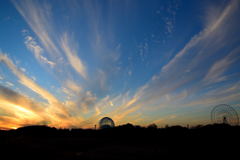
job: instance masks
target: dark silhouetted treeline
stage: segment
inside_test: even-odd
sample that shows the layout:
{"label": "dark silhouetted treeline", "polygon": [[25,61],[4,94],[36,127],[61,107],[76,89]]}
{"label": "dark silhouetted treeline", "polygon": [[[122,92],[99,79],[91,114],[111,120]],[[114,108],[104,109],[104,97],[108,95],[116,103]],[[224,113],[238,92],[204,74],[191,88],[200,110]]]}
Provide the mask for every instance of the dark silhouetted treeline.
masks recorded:
{"label": "dark silhouetted treeline", "polygon": [[113,128],[99,130],[87,129],[58,129],[45,126],[31,126],[20,128],[16,130],[0,131],[0,145],[1,159],[40,159],[44,160],[49,159],[63,160],[92,159],[168,159],[172,158],[185,159],[214,159],[218,158],[231,159],[235,157],[239,158],[240,126],[230,126],[226,124],[219,124],[200,126],[189,128],[178,126],[174,126],[163,128],[157,128],[157,126],[153,124],[147,127],[135,126],[131,124],[124,125]]}

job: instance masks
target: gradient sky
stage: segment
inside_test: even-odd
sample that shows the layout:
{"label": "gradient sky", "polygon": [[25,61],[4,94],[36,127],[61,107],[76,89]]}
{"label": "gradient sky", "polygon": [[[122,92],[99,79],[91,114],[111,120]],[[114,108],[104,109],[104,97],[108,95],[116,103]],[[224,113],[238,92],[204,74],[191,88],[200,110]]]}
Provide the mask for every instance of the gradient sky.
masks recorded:
{"label": "gradient sky", "polygon": [[72,128],[76,127],[91,128],[97,123],[101,117],[108,116],[112,118],[117,125],[127,123],[146,126],[151,123],[155,123],[159,126],[172,125],[193,125],[210,123],[210,112],[215,105],[223,103],[230,104],[239,112],[240,102],[240,20],[240,0],[100,0],[58,0],[44,1],[30,0],[12,1],[2,0],[0,4],[0,129],[16,128],[27,125],[43,124],[63,128]]}

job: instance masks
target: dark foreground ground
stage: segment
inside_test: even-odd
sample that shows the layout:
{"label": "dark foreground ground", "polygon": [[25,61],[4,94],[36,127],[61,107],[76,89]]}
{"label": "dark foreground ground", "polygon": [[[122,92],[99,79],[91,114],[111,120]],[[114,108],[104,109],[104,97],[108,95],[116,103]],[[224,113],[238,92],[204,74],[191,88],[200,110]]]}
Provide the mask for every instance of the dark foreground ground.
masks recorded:
{"label": "dark foreground ground", "polygon": [[239,144],[240,140],[240,126],[234,127],[227,125],[210,125],[188,129],[178,126],[170,127],[161,129],[136,127],[129,125],[109,129],[97,130],[84,130],[80,129],[68,130],[60,130],[43,126],[34,126],[21,128],[16,130],[6,131],[0,131],[0,159],[44,159],[68,160],[89,159],[168,159],[172,158],[183,159],[215,159],[219,158],[228,159],[238,159],[240,151]]}

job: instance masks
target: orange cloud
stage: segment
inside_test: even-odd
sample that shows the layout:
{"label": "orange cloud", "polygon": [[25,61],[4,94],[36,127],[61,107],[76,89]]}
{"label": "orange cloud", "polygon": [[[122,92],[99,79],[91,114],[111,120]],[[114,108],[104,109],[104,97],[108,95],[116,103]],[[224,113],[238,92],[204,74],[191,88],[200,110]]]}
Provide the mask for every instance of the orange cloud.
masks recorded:
{"label": "orange cloud", "polygon": [[[58,100],[58,99],[45,89],[40,86],[30,78],[29,78],[20,70],[18,68],[6,54],[0,54],[0,62],[4,62],[12,72],[19,80],[19,82],[39,95],[49,103],[45,104],[31,100],[25,96],[19,94],[9,89],[0,86],[0,96],[1,112],[5,113],[9,113],[11,118],[12,118],[8,125],[4,123],[5,125],[0,126],[5,128],[9,126],[9,128],[20,126],[28,124],[38,124],[42,121],[47,121],[51,126],[58,127],[68,127],[73,125],[78,127],[83,120],[82,116],[77,115],[73,116],[70,114],[74,112],[74,108],[77,105],[72,105],[72,108],[68,107],[63,103]],[[10,118],[5,116],[5,120]],[[4,117],[0,115],[1,119]]]}

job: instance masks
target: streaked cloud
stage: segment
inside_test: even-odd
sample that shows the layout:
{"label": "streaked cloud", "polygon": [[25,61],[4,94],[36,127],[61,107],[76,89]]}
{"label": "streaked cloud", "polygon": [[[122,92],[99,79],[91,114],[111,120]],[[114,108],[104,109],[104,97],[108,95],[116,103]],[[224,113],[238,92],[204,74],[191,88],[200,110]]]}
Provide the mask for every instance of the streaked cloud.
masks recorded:
{"label": "streaked cloud", "polygon": [[[220,82],[227,76],[232,76],[225,73],[230,67],[236,63],[239,58],[238,54],[239,52],[239,48],[237,42],[235,45],[230,51],[222,51],[222,57],[218,59],[211,59],[212,56],[216,56],[226,45],[234,44],[240,38],[236,37],[233,38],[230,34],[233,30],[232,29],[238,24],[235,23],[237,18],[234,12],[238,12],[237,7],[238,1],[231,1],[228,6],[226,6],[218,17],[201,31],[192,38],[169,62],[162,68],[160,73],[154,75],[150,81],[140,88],[134,95],[139,95],[137,102],[133,99],[130,103],[133,101],[135,106],[140,104],[145,111],[151,110],[160,111],[167,107],[184,107],[186,101],[192,103],[188,107],[192,109],[191,107],[198,105],[204,106],[217,104],[223,102],[229,102],[236,101],[238,94],[235,92],[230,92],[227,94],[222,94],[218,95],[217,92],[213,95],[209,95],[207,94],[216,88],[208,88],[206,84]],[[240,82],[230,82],[222,84],[228,91],[231,87],[230,86]],[[208,95],[204,99],[200,100],[199,94]],[[198,100],[193,100],[196,96]]]}
{"label": "streaked cloud", "polygon": [[[21,28],[24,38],[22,50],[18,53],[6,46],[2,47],[7,53],[0,52],[0,64],[4,69],[0,68],[1,79],[0,93],[0,128],[14,128],[31,124],[45,124],[59,128],[92,127],[97,124],[99,119],[104,116],[109,116],[113,118],[117,125],[129,122],[144,125],[149,123],[166,124],[184,123],[190,119],[190,113],[200,112],[213,105],[220,103],[239,103],[239,72],[236,68],[239,64],[239,30],[240,26],[238,22],[239,8],[239,1],[235,0],[223,2],[227,5],[215,5],[205,13],[203,24],[183,35],[178,27],[185,27],[177,23],[188,23],[186,19],[177,20],[177,4],[169,2],[170,6],[160,7],[149,3],[149,7],[154,7],[153,12],[142,12],[141,8],[145,9],[145,3],[134,4],[134,2],[125,1],[120,3],[115,2],[105,6],[98,2],[88,1],[61,1],[56,5],[51,1],[24,0],[20,1],[12,0],[13,4],[28,26]],[[31,52],[30,57],[24,57],[26,53],[20,54],[26,48]],[[190,121],[192,123],[202,122],[202,115],[198,113],[199,119]],[[30,62],[34,57],[41,65]],[[153,41],[164,42],[164,44]],[[177,37],[182,35],[187,37]]]}
{"label": "streaked cloud", "polygon": [[10,87],[14,86],[14,84],[10,82],[8,82],[7,80],[6,85]]}
{"label": "streaked cloud", "polygon": [[24,42],[26,46],[34,55],[37,60],[43,63],[49,64],[52,67],[56,66],[55,65],[55,63],[49,60],[45,57],[41,54],[43,54],[43,50],[31,36],[26,36],[25,38],[25,42]]}
{"label": "streaked cloud", "polygon": [[67,88],[76,93],[78,93],[82,91],[82,90],[81,86],[77,84],[73,81],[71,80],[67,80],[66,83],[65,82]]}
{"label": "streaked cloud", "polygon": [[[178,63],[182,63],[182,58],[186,58],[183,56],[190,56],[190,54],[199,55],[204,51],[207,49],[203,47],[210,43],[209,42],[209,41],[213,41],[212,37],[216,37],[220,34],[222,35],[219,38],[218,43],[226,37],[226,32],[229,32],[227,24],[229,19],[229,17],[234,16],[233,13],[237,11],[239,2],[236,0],[234,0],[229,2],[228,6],[225,7],[223,11],[218,14],[212,21],[207,23],[208,25],[200,32],[196,35],[192,37],[190,41],[185,45],[183,49],[180,50],[171,61],[162,68],[162,71],[167,71],[171,69],[171,67],[173,67]],[[208,52],[210,52],[209,48],[210,49],[213,50],[213,47],[209,46],[208,47],[207,55],[209,56],[213,54]],[[196,47],[200,47],[203,49],[198,49],[194,54],[193,52],[195,48]],[[222,46],[221,42],[217,48],[222,47]],[[224,32],[221,33],[219,32],[223,30],[223,28],[225,28]],[[209,16],[212,13],[208,13]],[[214,45],[217,45],[215,41]]]}
{"label": "streaked cloud", "polygon": [[13,0],[12,2],[16,8],[23,17],[34,32],[38,37],[43,45],[46,49],[48,54],[49,54],[56,59],[59,56],[60,52],[55,41],[54,42],[55,37],[51,35],[54,35],[54,28],[52,28],[52,23],[51,25],[52,20],[51,13],[51,7],[49,4],[45,3],[41,3],[37,1],[32,0],[28,1],[25,0],[21,1],[17,1]]}
{"label": "streaked cloud", "polygon": [[45,99],[50,103],[54,103],[58,101],[54,96],[45,89],[42,88],[37,84],[30,78],[29,78],[20,70],[18,68],[6,54],[1,53],[0,56],[0,62],[2,62],[6,64],[7,66],[12,72],[19,80],[19,82],[25,86],[41,96],[41,97]]}
{"label": "streaked cloud", "polygon": [[[33,37],[29,35],[25,37],[25,43],[28,49],[32,51],[38,60],[50,65],[53,66],[57,65],[60,70],[67,70],[65,63],[68,62],[73,69],[81,76],[85,79],[87,78],[87,69],[83,62],[79,57],[79,52],[77,49],[77,45],[76,41],[65,32],[60,32],[56,31],[56,27],[53,22],[54,22],[52,15],[51,5],[45,2],[41,3],[37,1],[13,1],[13,3],[19,12],[23,17],[37,36],[46,51],[47,57],[43,55],[43,49],[36,41]],[[65,55],[67,58],[67,62],[65,60]],[[59,34],[61,36],[55,36]],[[51,60],[50,62],[49,57]]]}
{"label": "streaked cloud", "polygon": [[[6,64],[11,70],[19,79],[20,83],[21,83],[27,87],[41,96],[49,102],[46,104],[42,102],[36,102],[32,100],[27,97],[20,94],[7,88],[0,86],[0,96],[1,110],[5,115],[0,115],[1,123],[6,123],[1,127],[8,128],[15,128],[26,125],[39,124],[47,123],[48,125],[58,127],[69,127],[73,125],[80,126],[83,119],[80,115],[75,116],[71,116],[70,111],[74,113],[75,111],[74,106],[71,107],[71,105],[67,106],[63,103],[59,101],[50,93],[44,89],[27,77],[19,70],[16,67],[10,59],[5,55],[1,54],[0,61]],[[58,122],[61,121],[61,124]]]}
{"label": "streaked cloud", "polygon": [[39,124],[43,121],[44,121],[44,117],[40,117],[44,110],[44,107],[42,107],[38,104],[37,104],[28,98],[20,94],[5,87],[1,86],[0,87],[0,108],[3,113],[4,110],[4,114],[0,116],[1,122],[1,127],[8,128],[16,128],[24,125]]}
{"label": "streaked cloud", "polygon": [[20,83],[31,90],[39,95],[48,102],[49,106],[47,109],[48,110],[47,113],[52,113],[61,117],[65,117],[69,115],[69,114],[64,106],[59,102],[57,98],[45,89],[40,86],[34,82],[31,78],[28,78],[25,74],[20,71],[12,61],[13,60],[9,59],[7,55],[1,53],[0,56],[0,62],[2,62],[6,64],[7,66],[18,79]]}
{"label": "streaked cloud", "polygon": [[208,84],[209,83],[219,82],[226,79],[226,75],[225,77],[224,74],[234,62],[238,61],[240,57],[239,52],[240,52],[240,48],[237,48],[232,51],[226,56],[219,60],[215,62],[209,70],[205,77],[204,78],[204,82],[205,80]]}
{"label": "streaked cloud", "polygon": [[86,68],[82,61],[78,56],[77,51],[73,48],[75,48],[73,45],[74,42],[70,42],[69,35],[68,37],[67,33],[64,33],[61,39],[61,46],[70,64],[75,70],[76,71],[84,78],[86,79],[87,77]]}
{"label": "streaked cloud", "polygon": [[37,104],[33,101],[29,99],[29,98],[18,93],[8,88],[1,86],[0,87],[0,94],[1,100],[4,100],[12,103],[13,104],[18,105],[20,104],[24,106],[25,108],[26,109],[34,111],[41,111],[45,108]]}

